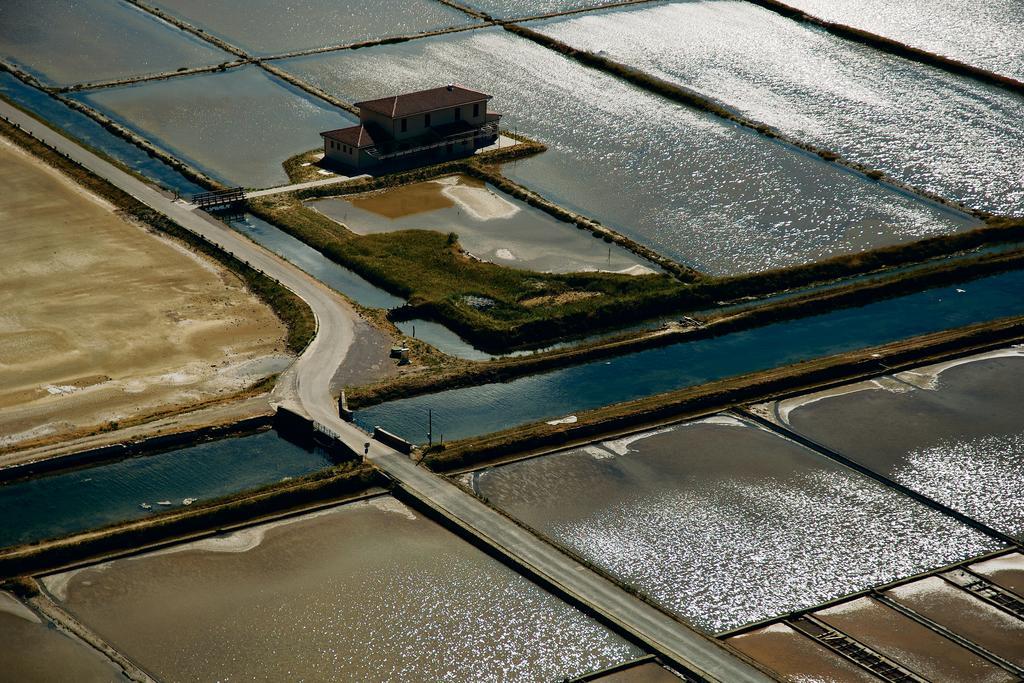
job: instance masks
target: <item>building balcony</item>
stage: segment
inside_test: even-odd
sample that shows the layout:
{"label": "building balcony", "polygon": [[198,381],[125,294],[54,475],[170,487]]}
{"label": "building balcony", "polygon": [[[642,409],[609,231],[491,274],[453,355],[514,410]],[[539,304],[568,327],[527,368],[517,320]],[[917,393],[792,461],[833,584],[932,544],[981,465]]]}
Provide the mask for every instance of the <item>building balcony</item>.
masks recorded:
{"label": "building balcony", "polygon": [[497,120],[491,120],[480,126],[473,126],[464,121],[456,122],[434,128],[422,135],[410,139],[380,143],[365,149],[368,155],[382,161],[419,153],[452,145],[468,140],[475,140],[497,136],[499,131],[499,125]]}

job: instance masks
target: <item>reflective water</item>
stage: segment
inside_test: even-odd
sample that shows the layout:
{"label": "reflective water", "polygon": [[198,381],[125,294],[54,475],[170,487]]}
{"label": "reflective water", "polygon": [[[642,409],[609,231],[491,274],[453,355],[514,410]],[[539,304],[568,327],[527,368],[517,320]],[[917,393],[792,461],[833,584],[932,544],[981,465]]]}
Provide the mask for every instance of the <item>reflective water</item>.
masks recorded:
{"label": "reflective water", "polygon": [[1011,674],[904,615],[871,598],[865,597],[814,613],[818,618],[871,648],[893,659],[932,683],[961,683],[966,680],[975,683],[1009,683],[1019,679]]}
{"label": "reflective water", "polygon": [[475,9],[485,12],[494,18],[518,18],[571,10],[575,9],[596,7],[610,3],[615,0],[467,0],[464,4]]}
{"label": "reflective water", "polygon": [[439,180],[423,182],[374,194],[318,200],[308,204],[361,235],[410,229],[422,229],[457,234],[461,247],[477,258],[507,267],[557,273],[589,271],[636,272],[655,272],[655,266],[619,246],[605,243],[588,231],[579,229],[523,202],[503,194],[480,181],[464,176],[450,176]]}
{"label": "reflective water", "polygon": [[639,650],[474,547],[388,496],[284,521],[46,579],[46,584],[73,614],[146,669],[166,680],[499,681],[557,681],[637,658]]}
{"label": "reflective water", "polygon": [[249,213],[240,219],[231,219],[227,221],[230,226],[271,251],[281,256],[318,280],[360,304],[372,308],[394,308],[405,304],[404,300],[373,285],[355,273],[335,263],[316,250],[276,227]]}
{"label": "reflective water", "polygon": [[[664,79],[698,90],[782,131],[891,174],[895,178],[980,209],[1024,216],[1024,97],[847,41],[740,0],[712,0],[647,6],[639,9],[588,14],[531,25],[579,49],[608,52],[609,56]],[[1017,53],[1024,61],[1024,48],[1018,47]]]}
{"label": "reflective water", "polygon": [[[0,547],[53,538],[143,517],[164,510],[180,508],[184,498],[197,498],[200,502],[313,472],[330,465],[331,461],[324,453],[307,451],[281,438],[272,430],[253,435],[226,439],[165,452],[0,485],[0,519],[7,520],[0,528]],[[140,508],[141,503],[150,503],[152,511]],[[168,507],[156,504],[164,500],[172,502]]]}
{"label": "reflective water", "polygon": [[120,0],[78,0],[71,2],[60,0],[4,0],[0,5],[0,55],[48,84],[67,85],[172,71],[178,68],[211,65],[235,59],[230,55]]}
{"label": "reflective water", "polygon": [[0,592],[0,657],[0,676],[6,681],[21,683],[113,683],[128,680],[117,667],[90,646],[47,623],[8,593]]}
{"label": "reflective water", "polygon": [[888,37],[983,68],[1024,80],[1024,5],[1018,0],[976,0],[972,2],[960,2],[956,0],[902,0],[898,2],[883,0],[787,0],[787,4],[827,20],[846,24]]}
{"label": "reflective water", "polygon": [[0,95],[25,110],[46,121],[56,129],[147,177],[164,187],[188,195],[201,192],[205,189],[193,183],[159,160],[148,155],[135,145],[115,135],[87,116],[73,110],[40,90],[24,84],[9,73],[0,72]]}
{"label": "reflective water", "polygon": [[885,591],[885,595],[906,607],[1018,666],[1024,666],[1024,621],[984,601],[938,577],[930,577]]}
{"label": "reflective water", "polygon": [[1020,494],[1024,479],[1024,349],[1013,348],[972,361],[920,368],[885,379],[844,387],[834,391],[794,398],[777,405],[777,413],[796,431],[1011,536],[1024,537],[1024,501]]}
{"label": "reflective water", "polygon": [[1024,598],[1024,555],[1017,553],[1010,554],[978,563],[970,566],[971,571],[979,574],[1008,590]]}
{"label": "reflective water", "polygon": [[350,115],[306,94],[254,65],[219,73],[202,74],[84,93],[76,96],[125,125],[164,150],[227,184],[260,187],[286,184],[288,180],[281,164],[288,157],[320,145],[319,132],[348,125],[355,120]]}
{"label": "reflective water", "polygon": [[224,0],[217,2],[202,0],[162,0],[159,5],[161,9],[207,31],[252,54],[263,55],[277,54],[318,47],[347,44],[392,36],[406,35],[477,22],[468,15],[433,0],[389,0],[348,0],[341,4],[333,0],[294,0],[284,3],[274,0]]}
{"label": "reflective water", "polygon": [[449,440],[493,432],[529,422],[560,417],[580,411],[746,373],[1010,315],[1024,315],[1024,271],[1015,271],[964,283],[957,287],[944,287],[862,306],[760,327],[719,337],[648,350],[501,383],[487,384],[385,403],[357,411],[356,422],[369,428],[377,424],[417,442],[424,438],[427,410],[432,408],[435,431],[442,431]]}
{"label": "reflective water", "polygon": [[768,431],[727,415],[718,416],[488,469],[473,475],[473,486],[486,501],[572,550],[698,627],[714,633],[772,617],[999,547],[998,543],[963,525]]}
{"label": "reflective water", "polygon": [[782,676],[783,680],[793,683],[877,683],[878,679],[852,663],[784,624],[775,624],[727,639],[729,644]]}
{"label": "reflective water", "polygon": [[488,360],[495,357],[474,347],[451,330],[435,322],[419,319],[395,322],[396,327],[405,335],[426,342],[446,354],[467,360],[478,361]]}
{"label": "reflective water", "polygon": [[349,102],[454,81],[493,93],[492,108],[504,113],[503,125],[541,140],[550,148],[541,155],[502,167],[505,173],[551,199],[599,220],[669,256],[713,273],[730,273],[762,270],[886,244],[964,229],[973,222],[893,191],[818,158],[650,94],[502,30],[494,28],[322,56],[285,60],[278,65]]}

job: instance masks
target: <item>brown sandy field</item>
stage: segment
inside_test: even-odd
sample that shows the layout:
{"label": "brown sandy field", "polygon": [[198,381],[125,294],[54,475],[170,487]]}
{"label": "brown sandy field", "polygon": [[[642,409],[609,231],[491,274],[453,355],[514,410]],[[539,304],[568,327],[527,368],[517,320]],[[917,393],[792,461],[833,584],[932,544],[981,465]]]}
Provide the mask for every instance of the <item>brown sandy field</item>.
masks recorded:
{"label": "brown sandy field", "polygon": [[110,205],[85,191],[64,175],[0,138],[0,447],[0,453],[36,442],[67,438],[212,401],[227,399],[286,367],[291,358],[284,349],[285,329],[270,309],[250,294],[236,275],[200,257],[182,245],[121,218]]}

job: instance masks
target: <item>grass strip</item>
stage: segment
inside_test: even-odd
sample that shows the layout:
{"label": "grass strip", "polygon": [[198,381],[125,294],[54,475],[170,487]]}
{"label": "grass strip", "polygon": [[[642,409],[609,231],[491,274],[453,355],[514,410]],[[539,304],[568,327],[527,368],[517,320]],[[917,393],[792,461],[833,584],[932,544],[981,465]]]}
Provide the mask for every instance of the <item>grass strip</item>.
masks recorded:
{"label": "grass strip", "polygon": [[438,369],[429,374],[405,376],[347,390],[348,407],[355,410],[384,402],[451,389],[488,383],[505,382],[521,377],[582,363],[668,345],[716,337],[769,324],[861,305],[934,287],[960,283],[1024,266],[1024,250],[1006,254],[978,257],[951,264],[943,264],[895,277],[874,279],[866,282],[808,294],[736,312],[715,315],[705,318],[701,327],[670,326],[651,332],[644,332],[584,345],[521,357],[496,359],[484,364],[465,364],[447,369]]}

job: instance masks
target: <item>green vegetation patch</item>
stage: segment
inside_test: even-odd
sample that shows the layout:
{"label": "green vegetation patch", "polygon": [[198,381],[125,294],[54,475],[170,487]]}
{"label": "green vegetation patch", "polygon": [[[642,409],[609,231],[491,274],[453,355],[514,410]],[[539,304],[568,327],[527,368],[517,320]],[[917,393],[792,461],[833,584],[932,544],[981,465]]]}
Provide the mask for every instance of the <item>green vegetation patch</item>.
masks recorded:
{"label": "green vegetation patch", "polygon": [[649,316],[674,305],[688,287],[666,275],[632,276],[608,273],[549,274],[509,268],[471,258],[460,248],[457,235],[424,230],[409,230],[360,236],[290,197],[271,197],[252,203],[251,210],[372,282],[410,301],[400,313],[412,317],[427,317],[443,322],[462,336],[486,348],[499,349],[572,334],[628,317]]}

